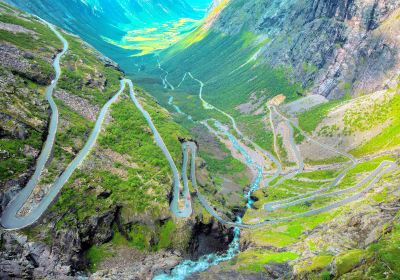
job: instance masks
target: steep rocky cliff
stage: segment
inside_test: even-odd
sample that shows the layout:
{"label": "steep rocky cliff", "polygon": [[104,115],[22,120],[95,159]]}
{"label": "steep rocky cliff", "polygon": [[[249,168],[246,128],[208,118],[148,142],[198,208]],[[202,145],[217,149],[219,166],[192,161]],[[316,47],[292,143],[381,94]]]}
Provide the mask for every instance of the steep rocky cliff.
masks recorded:
{"label": "steep rocky cliff", "polygon": [[[398,10],[400,3],[394,0],[343,1],[323,0],[308,1],[296,0],[274,1],[255,1],[232,0],[226,6],[212,25],[208,27],[207,35],[201,40],[189,37],[188,42],[195,40],[187,49],[177,49],[185,46],[176,45],[175,49],[166,54],[166,69],[180,76],[174,67],[179,64],[189,70],[202,76],[216,76],[220,79],[232,80],[236,78],[232,73],[233,59],[243,64],[253,62],[257,65],[266,64],[278,69],[285,69],[287,78],[292,82],[299,82],[307,93],[320,94],[331,99],[342,97],[349,91],[354,95],[372,92],[383,88],[397,77],[399,71],[398,34]],[[235,37],[235,47],[230,48],[230,55],[225,55],[223,49],[218,47],[224,43],[214,43],[214,51],[220,55],[212,59],[224,67],[210,67],[211,72],[202,71],[206,66],[194,61],[201,61],[199,48],[207,49],[208,54],[213,56],[213,49],[208,48],[217,35],[221,36]],[[253,44],[245,45],[242,38],[249,33],[254,35]],[[210,90],[214,91],[214,78]],[[227,70],[226,75],[222,75],[223,68]],[[175,66],[168,69],[170,63]],[[169,56],[174,57],[170,62]],[[212,69],[219,70],[212,73]]]}
{"label": "steep rocky cliff", "polygon": [[[291,72],[295,80],[301,80],[303,87],[311,87],[310,92],[333,98],[343,96],[345,84],[352,89],[354,94],[362,92],[372,92],[385,86],[386,79],[391,79],[398,74],[399,59],[398,48],[399,42],[397,36],[387,28],[379,29],[382,23],[389,18],[400,6],[399,1],[332,1],[328,0],[306,1],[292,1],[233,1],[225,10],[214,26],[218,30],[224,33],[233,34],[245,30],[250,30],[256,34],[267,37],[271,40],[260,49],[259,58],[275,67],[282,66],[292,68]],[[388,25],[394,25],[398,28],[395,16]]]}

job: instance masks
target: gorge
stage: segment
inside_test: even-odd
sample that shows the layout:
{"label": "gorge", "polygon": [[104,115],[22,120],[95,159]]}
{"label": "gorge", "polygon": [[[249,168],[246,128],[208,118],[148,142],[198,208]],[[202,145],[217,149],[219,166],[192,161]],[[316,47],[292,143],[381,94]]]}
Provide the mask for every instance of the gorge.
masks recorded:
{"label": "gorge", "polygon": [[261,0],[179,1],[159,0],[97,1],[8,0],[0,2],[0,102],[0,216],[0,278],[9,279],[397,279],[400,275],[399,227],[400,63],[400,3],[395,0],[314,0],[265,1]]}

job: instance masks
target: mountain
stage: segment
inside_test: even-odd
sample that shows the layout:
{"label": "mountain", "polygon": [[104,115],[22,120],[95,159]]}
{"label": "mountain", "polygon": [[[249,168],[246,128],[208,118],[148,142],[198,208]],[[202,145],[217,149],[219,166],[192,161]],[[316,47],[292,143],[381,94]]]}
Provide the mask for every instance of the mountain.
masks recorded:
{"label": "mountain", "polygon": [[[47,20],[83,37],[89,43],[110,57],[118,60],[122,60],[136,53],[142,52],[147,53],[149,48],[155,50],[169,46],[172,37],[167,35],[171,32],[177,37],[193,29],[196,22],[203,17],[205,10],[195,10],[184,0],[153,0],[149,1],[141,0],[95,0],[91,1],[75,0],[62,1],[44,0],[27,1],[21,0],[8,0],[7,2]],[[138,46],[144,42],[138,39],[151,37],[144,46]]]}
{"label": "mountain", "polygon": [[[147,42],[136,56],[125,58],[133,53],[129,46],[121,48],[123,41],[150,41],[157,37],[155,27],[127,31],[122,40],[102,32],[94,35],[104,44],[104,52],[112,53],[118,64],[106,58],[76,37],[59,30],[71,46],[61,59],[62,74],[55,86],[51,81],[55,76],[51,64],[63,45],[51,29],[31,16],[0,3],[0,39],[2,102],[0,118],[0,167],[1,205],[4,210],[16,192],[32,177],[39,152],[51,130],[51,116],[43,92],[53,85],[60,116],[55,144],[36,189],[20,211],[22,217],[41,201],[57,176],[70,168],[69,164],[88,140],[100,110],[117,91],[122,68],[135,85],[136,96],[125,89],[110,108],[95,145],[76,169],[48,210],[38,222],[22,230],[12,231],[0,230],[0,256],[1,278],[78,278],[83,275],[93,279],[278,279],[398,279],[400,258],[399,182],[400,174],[400,3],[395,0],[270,0],[214,0],[204,18],[168,38],[168,48],[156,49]],[[66,8],[81,37],[89,42],[92,35],[83,23],[104,20],[110,29],[123,30],[130,17],[138,21],[139,15],[119,17],[100,1],[78,1]],[[31,7],[50,14],[52,7],[30,3]],[[132,1],[117,1],[114,8],[131,7]],[[204,1],[186,1],[193,7],[207,7]],[[157,11],[157,17],[165,18],[164,11]],[[178,26],[191,21],[178,19]],[[144,8],[146,3],[160,3],[150,1],[138,2]],[[143,10],[142,18],[153,17]]]}
{"label": "mountain", "polygon": [[[159,59],[162,69],[153,66],[155,61],[142,62],[145,72],[128,74],[151,92],[163,106],[175,111],[169,101],[172,95],[174,105],[197,121],[208,125],[209,131],[218,130],[212,119],[220,121],[235,135],[245,143],[254,143],[274,154],[285,170],[266,187],[255,192],[253,209],[247,210],[242,219],[243,223],[265,225],[242,231],[241,244],[244,249],[234,260],[195,275],[194,279],[270,279],[365,279],[397,278],[400,272],[396,267],[400,254],[397,248],[399,231],[398,208],[385,211],[398,203],[398,170],[377,179],[375,187],[361,180],[387,160],[398,163],[400,146],[399,91],[400,2],[396,1],[340,1],[324,0],[312,1],[290,0],[286,1],[230,0],[217,3],[202,25],[178,43],[160,53]],[[346,205],[340,203],[351,198],[347,190],[360,199]],[[334,209],[323,214],[317,211],[330,203]],[[345,173],[355,158],[359,162],[350,173]],[[209,147],[202,157],[213,157],[214,151]],[[218,199],[208,198],[212,205],[218,205]],[[391,230],[384,232],[386,227],[381,221],[387,222]],[[235,144],[225,140],[228,148]],[[273,223],[284,217],[289,220]],[[159,75],[164,79],[160,82],[156,82]],[[277,167],[274,160],[271,165]]]}
{"label": "mountain", "polygon": [[187,3],[192,6],[194,10],[206,10],[210,7],[210,3],[214,1],[204,0],[186,0]]}
{"label": "mountain", "polygon": [[[128,87],[117,95],[124,75],[118,65],[78,38],[60,29],[56,29],[68,44],[68,51],[61,56],[61,73],[57,82],[52,82],[57,76],[53,66],[56,55],[62,55],[63,43],[47,24],[28,14],[0,2],[0,105],[0,211],[2,226],[5,222],[4,210],[34,175],[41,155],[46,151],[47,140],[55,124],[55,140],[33,192],[22,209],[21,215],[28,214],[45,200],[56,179],[71,165],[90,140],[103,110],[107,109],[105,121],[101,123],[99,136],[82,163],[75,171],[41,218],[24,230],[6,230],[0,227],[0,279],[27,279],[78,279],[77,272],[94,271],[98,269],[103,258],[112,250],[117,264],[126,268],[125,261],[128,253],[130,261],[138,263],[131,268],[141,267],[140,271],[135,271],[135,277],[143,279],[155,271],[176,265],[189,250],[190,244],[198,241],[195,232],[214,226],[212,222],[195,215],[186,222],[174,221],[169,210],[169,198],[172,182],[168,162],[159,150],[146,120],[129,97]],[[180,139],[190,139],[189,131],[174,122],[170,114],[158,105],[155,100],[141,89],[134,87],[140,103],[155,120],[160,135],[164,140],[174,161],[179,163],[182,157]],[[47,92],[53,87],[53,105]],[[111,107],[106,107],[110,100],[114,102]]]}

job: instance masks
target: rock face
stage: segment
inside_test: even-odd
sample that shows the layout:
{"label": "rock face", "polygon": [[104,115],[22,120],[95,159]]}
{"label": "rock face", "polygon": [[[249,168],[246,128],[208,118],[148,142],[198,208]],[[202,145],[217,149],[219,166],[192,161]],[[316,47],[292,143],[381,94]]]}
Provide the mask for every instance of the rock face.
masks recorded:
{"label": "rock face", "polygon": [[[32,140],[42,137],[37,135],[45,135],[46,131],[49,106],[44,97],[39,91],[37,87],[27,87],[28,80],[37,85],[50,83],[53,74],[52,70],[48,72],[46,65],[39,66],[32,57],[36,57],[31,52],[23,50],[9,43],[0,42],[0,60],[2,63],[0,69],[0,105],[1,109],[0,116],[0,139],[8,141],[13,144],[11,150],[2,150],[0,147],[0,160],[9,163],[2,166],[2,175],[0,179],[0,213],[13,195],[18,190],[25,184],[33,172],[33,164],[38,155],[38,151],[43,143]],[[16,172],[13,167],[24,164],[27,169],[21,169]],[[46,56],[53,55],[47,51]],[[52,69],[49,64],[48,69]]]}
{"label": "rock face", "polygon": [[128,256],[123,260],[118,258],[118,262],[115,266],[111,262],[112,268],[108,269],[102,269],[90,276],[90,280],[104,279],[117,280],[121,279],[144,280],[151,280],[155,275],[171,269],[175,266],[178,265],[181,260],[181,256],[179,254],[168,252],[160,252],[146,255],[142,253],[135,252],[135,256]]}
{"label": "rock face", "polygon": [[[383,233],[383,229],[385,229],[385,225],[389,225],[386,230],[391,230],[391,225],[395,222],[396,224],[396,215],[398,211],[399,200],[398,199],[388,203],[383,203],[376,205],[366,205],[348,214],[348,215],[339,217],[331,223],[320,226],[310,233],[308,239],[319,244],[329,244],[327,251],[336,254],[345,251],[349,248],[357,248],[361,249],[366,247],[380,239]],[[305,250],[304,255],[308,254]]]}
{"label": "rock face", "polygon": [[[71,272],[71,267],[68,263],[68,259],[71,255],[64,251],[62,255],[57,248],[50,248],[43,243],[29,242],[26,237],[16,233],[4,232],[1,235],[0,266],[0,279],[39,279],[47,277],[53,277],[56,279],[68,279],[73,277],[68,277]],[[73,246],[69,248],[73,251]]]}
{"label": "rock face", "polygon": [[[0,278],[3,279],[9,277],[19,279],[40,279],[48,277],[56,279],[75,279],[76,270],[85,270],[86,264],[83,255],[83,250],[93,244],[101,244],[111,239],[113,233],[112,226],[116,217],[117,213],[116,209],[111,209],[109,213],[97,216],[93,216],[91,220],[84,224],[65,230],[58,230],[52,222],[47,225],[51,228],[48,232],[43,231],[44,237],[39,232],[39,236],[43,241],[37,242],[20,233],[12,232],[0,232],[1,239],[0,262]],[[50,215],[43,222],[48,223],[47,219],[54,219],[58,218]]]}
{"label": "rock face", "polygon": [[231,240],[231,234],[230,230],[224,227],[219,223],[211,219],[210,223],[206,224],[200,222],[196,222],[193,228],[191,241],[189,245],[189,253],[191,259],[197,259],[204,255],[219,251],[222,252],[226,251],[229,244]]}
{"label": "rock face", "polygon": [[45,69],[37,63],[29,60],[35,59],[34,58],[33,54],[29,52],[25,52],[14,46],[10,44],[6,43],[0,43],[0,60],[2,63],[2,67],[29,79],[41,85],[49,85],[54,75],[48,75],[48,72],[46,73],[47,68]]}
{"label": "rock face", "polygon": [[98,106],[94,105],[91,104],[88,100],[75,95],[69,93],[64,90],[56,90],[54,96],[59,99],[63,101],[65,105],[69,106],[72,110],[88,119],[93,122],[95,122],[100,109]]}
{"label": "rock face", "polygon": [[255,274],[243,274],[238,272],[232,271],[228,271],[230,272],[218,272],[216,273],[210,272],[206,274],[196,274],[188,277],[187,280],[229,280],[233,279],[244,280],[266,280],[275,279],[273,278],[267,278],[265,274],[261,273]]}
{"label": "rock face", "polygon": [[[295,0],[251,1],[233,0],[225,9],[214,25],[214,29],[224,33],[235,34],[247,29],[265,38],[271,39],[262,48],[257,57],[276,67],[281,66],[290,68],[294,80],[301,81],[304,87],[310,88],[312,93],[320,94],[329,98],[339,97],[353,89],[355,93],[364,92],[372,92],[386,86],[386,79],[396,77],[398,73],[399,55],[398,50],[399,40],[391,30],[399,30],[398,21],[395,20],[396,9],[400,8],[400,2],[395,0],[317,0],[311,1]],[[385,20],[389,21],[382,26]]]}

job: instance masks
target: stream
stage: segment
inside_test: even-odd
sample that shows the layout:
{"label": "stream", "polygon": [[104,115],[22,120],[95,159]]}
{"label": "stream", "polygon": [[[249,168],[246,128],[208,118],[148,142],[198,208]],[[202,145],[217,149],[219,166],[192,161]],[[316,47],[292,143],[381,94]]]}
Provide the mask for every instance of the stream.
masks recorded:
{"label": "stream", "polygon": [[[232,259],[240,252],[240,227],[233,227],[233,238],[227,250],[224,254],[213,253],[202,256],[197,261],[189,260],[185,260],[171,270],[169,274],[166,273],[155,276],[152,280],[184,280],[189,276],[196,273],[205,271],[212,266],[214,266]],[[225,133],[233,145],[244,157],[248,166],[251,167],[255,166],[258,172],[252,183],[248,192],[244,196],[247,200],[247,207],[251,208],[254,202],[251,197],[251,194],[259,188],[263,174],[263,168],[254,162],[254,161],[243,147],[239,143],[234,136],[229,133],[219,122],[215,121],[216,126]],[[191,149],[191,168],[190,177],[194,188],[198,193],[198,189],[195,172],[196,168],[195,164],[196,152],[197,148],[195,143],[191,142],[186,142],[182,144],[183,148],[183,158],[182,177],[186,188],[187,184],[188,149]],[[237,215],[235,223],[237,224],[241,224],[241,217]],[[199,193],[198,194],[199,198],[202,198]]]}
{"label": "stream", "polygon": [[[131,79],[120,80],[120,89],[102,108],[87,142],[82,149],[64,171],[56,180],[47,194],[36,208],[27,215],[23,217],[18,216],[18,212],[27,200],[39,181],[54,145],[58,124],[58,108],[52,97],[53,92],[61,75],[60,60],[68,49],[68,43],[53,26],[49,25],[51,29],[63,43],[64,48],[56,57],[53,64],[56,73],[56,77],[46,91],[46,96],[52,111],[47,138],[37,162],[35,171],[25,188],[20,191],[7,206],[1,218],[1,223],[4,228],[11,230],[24,228],[38,221],[58,195],[64,185],[75,171],[82,163],[93,148],[100,133],[104,120],[111,105],[116,102],[128,84],[131,99],[137,108],[143,115],[152,131],[156,143],[168,161],[173,175],[173,194],[170,209],[174,216],[178,218],[189,218],[192,213],[192,204],[190,194],[187,170],[190,156],[190,178],[197,197],[204,208],[222,224],[233,228],[233,238],[225,253],[213,253],[204,255],[197,260],[184,260],[167,274],[162,274],[154,277],[155,280],[183,280],[192,274],[204,271],[211,267],[232,259],[240,252],[240,228],[254,229],[266,225],[290,220],[297,217],[308,216],[331,210],[363,197],[383,175],[398,168],[394,162],[384,161],[370,174],[362,181],[354,187],[326,194],[324,192],[334,187],[347,173],[350,169],[357,165],[358,161],[352,156],[320,143],[310,137],[305,133],[292,121],[284,116],[273,106],[274,112],[284,118],[290,130],[291,141],[299,166],[297,173],[303,172],[304,164],[300,152],[296,147],[293,138],[295,127],[310,141],[327,149],[347,157],[352,161],[352,165],[341,173],[329,187],[291,198],[267,204],[265,208],[269,210],[283,208],[310,200],[319,197],[334,196],[355,191],[361,186],[366,185],[364,189],[344,199],[323,207],[288,217],[264,221],[255,225],[242,223],[241,217],[237,216],[235,222],[224,220],[199,192],[196,179],[196,165],[197,147],[194,142],[186,142],[182,144],[183,158],[183,164],[181,176],[170,153],[149,114],[138,101]],[[251,209],[255,201],[252,198],[252,194],[261,187],[263,176],[263,167],[256,162],[233,134],[219,122],[215,121],[215,125],[220,133],[224,134],[236,150],[244,157],[246,165],[251,169],[256,170],[256,174],[244,196],[247,201],[247,208]],[[214,109],[222,113],[230,119],[235,130],[244,140],[273,161],[277,167],[277,172],[270,180],[278,177],[282,170],[280,162],[272,155],[258,146],[240,132],[233,117],[208,103],[201,97],[204,85],[201,81],[194,78],[191,73],[186,74],[200,83],[199,97],[206,109]],[[159,69],[166,73],[162,78],[164,87],[174,89],[167,79],[168,74],[158,62]],[[178,113],[191,117],[180,110],[178,106],[173,105],[173,97],[169,98],[168,104],[173,106]],[[186,79],[185,75],[179,86]],[[183,205],[178,204],[183,199]]]}
{"label": "stream", "polygon": [[[330,196],[355,190],[365,184],[367,186],[359,192],[344,199],[323,207],[292,216],[275,219],[267,219],[257,224],[242,224],[241,217],[237,216],[235,222],[224,220],[217,212],[215,208],[210,205],[205,197],[201,195],[197,186],[195,175],[196,144],[191,142],[187,142],[183,144],[183,152],[184,156],[182,174],[183,180],[187,180],[187,160],[188,155],[187,148],[192,149],[191,180],[199,201],[206,210],[222,224],[233,228],[234,237],[225,254],[218,254],[214,253],[205,255],[195,261],[191,260],[184,260],[168,273],[158,275],[153,278],[155,280],[184,280],[190,275],[204,271],[211,267],[232,259],[240,252],[240,228],[254,229],[271,224],[288,221],[294,218],[314,215],[322,212],[326,212],[356,200],[364,196],[383,175],[396,169],[397,165],[393,162],[385,161],[364,180],[352,188],[335,193],[320,195],[321,196]],[[357,161],[354,157],[350,155],[318,142],[310,137],[299,128],[298,125],[278,112],[275,106],[269,107],[271,117],[271,125],[273,130],[275,130],[272,121],[272,109],[285,120],[286,124],[289,128],[290,136],[290,143],[298,164],[298,169],[294,172],[282,177],[277,183],[273,185],[275,187],[285,180],[295,176],[304,171],[304,164],[303,159],[294,139],[294,128],[298,129],[306,138],[316,144],[341,155],[345,156],[351,160],[352,165],[346,169],[332,182],[331,187],[335,186],[351,169],[357,165]],[[225,127],[219,122],[214,119],[214,123],[218,130],[228,138],[234,148],[242,154],[248,167],[257,170],[256,175],[252,182],[248,191],[244,195],[247,201],[247,208],[250,209],[255,202],[252,198],[252,194],[260,187],[263,177],[263,167],[256,163],[239,142],[229,131],[229,129]],[[237,134],[276,164],[277,168],[276,172],[267,182],[268,185],[281,174],[282,170],[281,162],[270,153],[264,150],[248,138],[243,135],[237,126],[234,118],[225,112],[213,106],[203,99],[202,94],[204,86],[203,82],[194,78],[190,72],[186,73],[178,87],[182,84],[187,75],[200,84],[199,97],[205,109],[216,110],[228,117],[231,121],[234,129]],[[281,201],[265,207],[267,211],[276,208],[285,207],[309,200],[321,193],[327,189],[322,189],[314,194],[310,193],[285,201]],[[158,61],[158,66],[165,74],[163,82],[165,88],[169,87],[174,91],[174,87],[167,80],[168,72],[162,68]],[[169,97],[168,104],[174,106],[178,113],[183,113],[180,109],[173,105],[173,97]]]}

